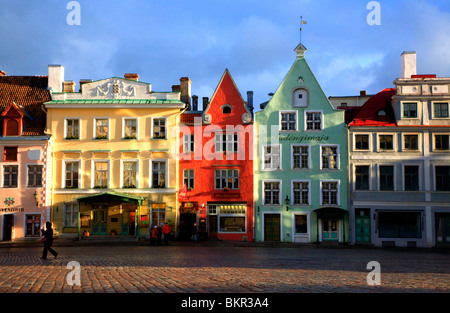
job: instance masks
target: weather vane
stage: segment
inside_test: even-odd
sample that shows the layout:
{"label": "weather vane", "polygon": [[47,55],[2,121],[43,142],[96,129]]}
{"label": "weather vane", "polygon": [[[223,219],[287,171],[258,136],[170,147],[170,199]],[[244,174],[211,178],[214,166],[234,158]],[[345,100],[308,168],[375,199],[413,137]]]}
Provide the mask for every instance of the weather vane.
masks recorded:
{"label": "weather vane", "polygon": [[302,25],[307,24],[307,21],[303,21],[303,19],[301,15],[301,20],[300,35],[300,44],[302,40]]}

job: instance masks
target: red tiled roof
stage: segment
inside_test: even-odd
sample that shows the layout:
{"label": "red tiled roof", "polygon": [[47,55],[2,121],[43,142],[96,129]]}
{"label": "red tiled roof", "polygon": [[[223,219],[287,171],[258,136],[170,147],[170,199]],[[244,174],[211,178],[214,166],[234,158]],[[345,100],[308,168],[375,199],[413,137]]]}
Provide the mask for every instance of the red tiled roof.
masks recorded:
{"label": "red tiled roof", "polygon": [[[349,124],[349,126],[397,126],[395,119],[394,112],[391,105],[391,98],[396,92],[395,88],[387,88],[371,97],[367,101],[362,107],[359,112],[355,117]],[[380,114],[380,111],[384,111],[384,114]]]}
{"label": "red tiled roof", "polygon": [[[51,100],[50,92],[47,90],[48,82],[48,76],[0,76],[0,113],[2,113],[10,106],[12,102],[16,103],[19,107],[23,108],[33,119],[26,125],[23,135],[28,136],[43,135],[46,124],[46,113],[43,108],[43,103]],[[3,123],[0,123],[0,134],[3,133]]]}

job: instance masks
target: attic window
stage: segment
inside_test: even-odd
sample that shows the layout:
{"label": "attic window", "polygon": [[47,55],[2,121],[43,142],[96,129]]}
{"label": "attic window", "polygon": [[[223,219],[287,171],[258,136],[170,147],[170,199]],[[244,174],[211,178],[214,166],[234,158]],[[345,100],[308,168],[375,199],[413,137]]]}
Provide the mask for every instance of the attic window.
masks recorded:
{"label": "attic window", "polygon": [[226,104],[221,107],[223,115],[224,114],[230,114],[232,110],[232,109],[231,105]]}
{"label": "attic window", "polygon": [[386,116],[386,114],[385,110],[381,109],[383,110],[379,110],[377,114],[379,116]]}
{"label": "attic window", "polygon": [[16,136],[20,135],[19,123],[17,120],[13,119],[6,121],[6,136]]}

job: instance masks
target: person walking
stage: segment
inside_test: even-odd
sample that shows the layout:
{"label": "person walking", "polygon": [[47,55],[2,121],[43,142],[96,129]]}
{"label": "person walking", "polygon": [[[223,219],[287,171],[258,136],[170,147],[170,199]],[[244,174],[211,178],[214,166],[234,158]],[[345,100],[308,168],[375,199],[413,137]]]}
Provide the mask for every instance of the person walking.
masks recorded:
{"label": "person walking", "polygon": [[159,227],[157,229],[157,245],[161,245],[162,241],[162,224],[163,226],[162,222]]}
{"label": "person walking", "polygon": [[42,231],[42,239],[44,246],[43,252],[41,258],[45,260],[46,258],[47,260],[47,255],[48,251],[53,255],[55,259],[57,258],[58,254],[55,250],[52,249],[53,241],[53,231],[51,222],[46,221],[46,229],[45,231],[42,227],[41,233]]}
{"label": "person walking", "polygon": [[164,244],[167,245],[168,245],[169,238],[171,230],[170,225],[169,227],[168,223],[164,223],[166,224],[164,225],[162,230],[164,238]]}
{"label": "person walking", "polygon": [[158,232],[156,224],[154,227],[153,225],[153,228],[151,232],[151,245],[156,245],[156,241],[158,236]]}

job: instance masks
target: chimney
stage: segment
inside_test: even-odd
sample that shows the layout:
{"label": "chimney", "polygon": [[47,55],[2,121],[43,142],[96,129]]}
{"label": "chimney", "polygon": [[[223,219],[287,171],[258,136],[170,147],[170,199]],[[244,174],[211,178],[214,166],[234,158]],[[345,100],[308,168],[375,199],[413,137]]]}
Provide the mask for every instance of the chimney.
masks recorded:
{"label": "chimney", "polygon": [[252,115],[253,115],[253,109],[254,111],[253,102],[253,91],[247,91],[247,105]]}
{"label": "chimney", "polygon": [[417,74],[416,63],[416,52],[414,51],[404,51],[401,56],[401,78],[411,78],[412,75],[416,75]]}
{"label": "chimney", "polygon": [[124,76],[125,80],[126,79],[137,81],[139,80],[139,75],[136,73],[126,73]]}
{"label": "chimney", "polygon": [[180,85],[172,85],[172,92],[180,92],[181,90],[180,89]]}
{"label": "chimney", "polygon": [[360,96],[366,96],[367,94],[368,93],[364,90],[363,90],[361,91],[360,92]]}
{"label": "chimney", "polygon": [[64,67],[61,65],[49,65],[48,68],[48,88],[52,90],[54,92],[62,92],[63,88],[64,74]]}
{"label": "chimney", "polygon": [[7,75],[5,71],[0,71],[0,76],[6,76]]}
{"label": "chimney", "polygon": [[187,77],[184,77],[180,78],[180,89],[181,93],[180,98],[181,101],[187,103],[190,107],[191,103],[191,82],[189,78]]}
{"label": "chimney", "polygon": [[206,110],[206,109],[208,105],[209,99],[210,98],[206,97],[201,98],[203,99],[203,111]]}
{"label": "chimney", "polygon": [[64,81],[63,84],[63,92],[75,92],[75,82],[73,81]]}
{"label": "chimney", "polygon": [[93,82],[93,80],[91,79],[80,79],[79,83],[80,89],[79,91],[81,92],[82,90],[82,86],[83,84]]}
{"label": "chimney", "polygon": [[197,95],[193,95],[192,98],[192,111],[198,111],[198,97]]}

